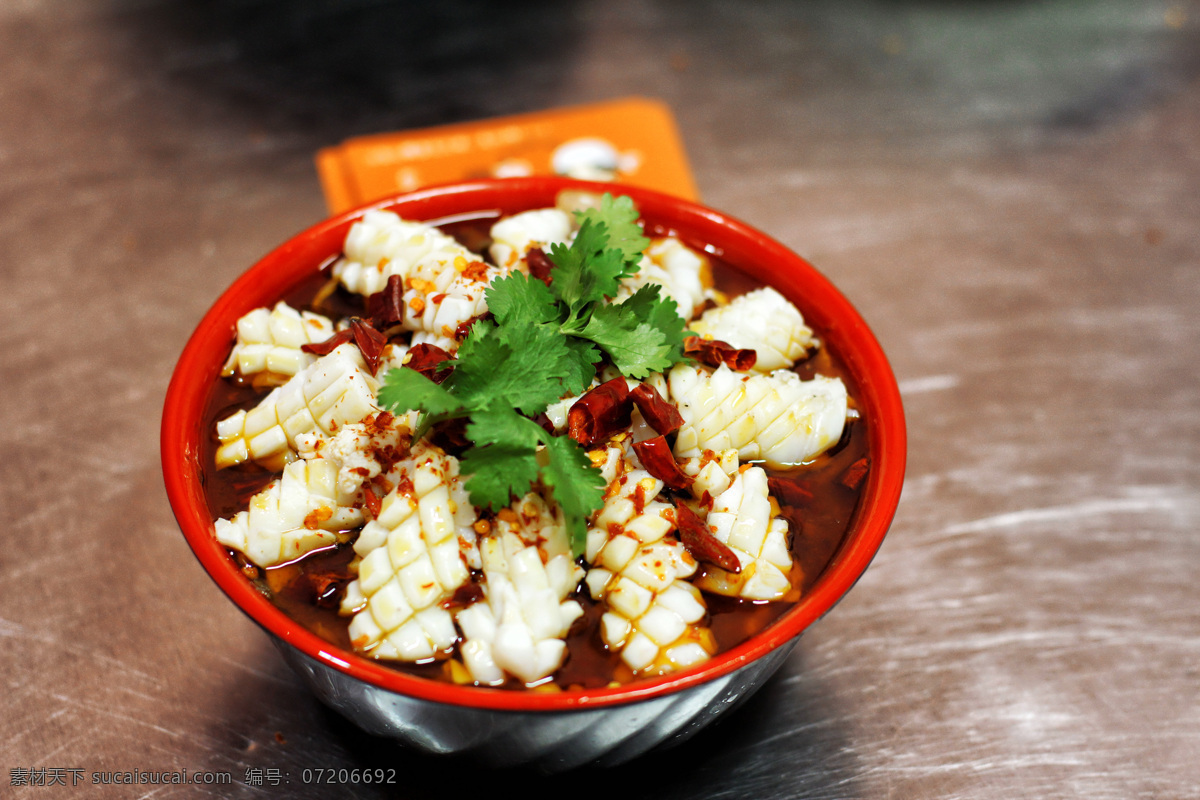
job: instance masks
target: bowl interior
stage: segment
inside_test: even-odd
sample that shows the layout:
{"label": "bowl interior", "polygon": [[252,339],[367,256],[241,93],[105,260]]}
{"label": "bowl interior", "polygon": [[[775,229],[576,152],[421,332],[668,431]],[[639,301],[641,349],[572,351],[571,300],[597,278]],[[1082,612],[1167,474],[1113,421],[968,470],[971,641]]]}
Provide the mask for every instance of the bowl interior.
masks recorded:
{"label": "bowl interior", "polygon": [[[681,689],[723,675],[791,640],[827,611],[853,586],[879,548],[899,501],[906,456],[905,426],[898,387],[881,347],[856,310],[814,267],[773,239],[731,217],[696,204],[643,189],[554,178],[521,178],[480,181],[425,189],[348,212],[306,230],[267,255],[230,286],[203,317],[181,355],[167,392],[162,422],[162,460],[168,497],[182,531],[198,560],[224,592],[260,626],[297,649],[356,678],[399,693],[451,704],[510,710],[560,710],[624,703]],[[384,208],[412,220],[437,220],[495,212],[508,213],[553,205],[558,192],[570,188],[631,195],[647,224],[664,226],[694,247],[702,248],[788,297],[844,364],[854,384],[858,409],[868,422],[871,465],[855,520],[842,544],[809,593],[771,625],[747,641],[692,669],[611,689],[538,693],[455,686],[410,676],[329,644],[290,619],[245,579],[216,539],[202,484],[203,420],[207,399],[231,345],[237,318],[255,308],[272,303],[340,251],[348,228],[368,208]]]}

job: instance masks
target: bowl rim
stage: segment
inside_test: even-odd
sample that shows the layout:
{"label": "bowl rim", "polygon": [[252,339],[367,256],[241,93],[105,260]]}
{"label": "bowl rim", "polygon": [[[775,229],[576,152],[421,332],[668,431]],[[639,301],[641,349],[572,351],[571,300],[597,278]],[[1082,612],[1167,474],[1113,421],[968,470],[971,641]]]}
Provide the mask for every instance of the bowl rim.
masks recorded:
{"label": "bowl rim", "polygon": [[[882,348],[856,309],[812,264],[768,235],[729,215],[694,202],[634,186],[541,176],[524,178],[485,179],[433,186],[384,198],[328,218],[289,238],[245,271],[216,300],[197,325],[179,357],[165,396],[161,427],[162,468],[169,501],[183,535],[204,569],[229,599],[264,630],[318,662],[361,681],[401,695],[440,703],[499,711],[554,712],[617,705],[656,698],[717,679],[788,643],[831,609],[849,591],[870,564],[892,521],[901,495],[906,457],[906,429],[899,388]],[[849,533],[809,592],[762,631],[695,667],[610,688],[552,692],[518,691],[451,684],[406,674],[331,644],[291,619],[248,582],[216,539],[201,483],[201,425],[209,391],[227,355],[238,316],[263,303],[248,302],[255,296],[279,298],[300,277],[340,250],[345,230],[369,209],[397,210],[403,218],[440,221],[457,213],[518,210],[549,206],[562,189],[630,195],[647,221],[665,223],[687,241],[744,269],[754,267],[772,272],[771,284],[800,307],[812,328],[830,339],[854,381],[859,410],[872,420],[868,427],[871,468]]]}

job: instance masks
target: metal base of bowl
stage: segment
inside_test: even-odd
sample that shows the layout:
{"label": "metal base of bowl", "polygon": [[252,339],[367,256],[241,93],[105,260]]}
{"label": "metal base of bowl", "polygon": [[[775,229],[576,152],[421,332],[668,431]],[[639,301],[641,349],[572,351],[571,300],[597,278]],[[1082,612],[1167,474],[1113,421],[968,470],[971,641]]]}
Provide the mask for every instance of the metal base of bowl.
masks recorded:
{"label": "metal base of bowl", "polygon": [[370,734],[393,739],[406,746],[430,754],[461,754],[495,768],[524,765],[552,774],[588,764],[615,766],[654,750],[678,745],[718,718],[738,706],[766,682],[786,660],[799,637],[759,659],[718,678],[666,696],[617,705],[553,712],[506,711],[457,706],[401,695],[358,680],[307,655],[279,639],[271,637],[285,659],[322,701]]}

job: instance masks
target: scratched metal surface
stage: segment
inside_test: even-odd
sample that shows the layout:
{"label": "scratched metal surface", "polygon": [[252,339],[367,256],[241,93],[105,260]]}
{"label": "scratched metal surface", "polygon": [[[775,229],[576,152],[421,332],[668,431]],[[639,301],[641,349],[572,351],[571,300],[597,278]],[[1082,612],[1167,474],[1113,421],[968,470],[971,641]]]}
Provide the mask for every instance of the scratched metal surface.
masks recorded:
{"label": "scratched metal surface", "polygon": [[[711,798],[1176,798],[1200,796],[1200,446],[1200,3],[1156,1],[707,3],[576,0],[509,5],[246,0],[18,0],[0,5],[0,369],[0,499],[4,521],[0,554],[0,796],[9,797],[469,797],[505,784],[533,796]],[[316,148],[354,135],[635,94],[662,97],[676,109],[704,199],[772,233],[821,266],[871,321],[900,377],[910,425],[910,470],[897,520],[874,565],[844,603],[806,635],[780,675],[735,715],[680,749],[606,773],[546,778],[415,757],[361,734],[307,695],[262,635],[208,582],[177,533],[161,487],[156,442],[160,401],[175,357],[205,306],[238,272],[285,237],[324,216],[311,158]],[[232,787],[14,787],[14,769],[71,770],[230,770]],[[399,767],[403,782],[393,789],[300,786],[301,769]],[[288,772],[288,788],[245,786],[248,768]]]}

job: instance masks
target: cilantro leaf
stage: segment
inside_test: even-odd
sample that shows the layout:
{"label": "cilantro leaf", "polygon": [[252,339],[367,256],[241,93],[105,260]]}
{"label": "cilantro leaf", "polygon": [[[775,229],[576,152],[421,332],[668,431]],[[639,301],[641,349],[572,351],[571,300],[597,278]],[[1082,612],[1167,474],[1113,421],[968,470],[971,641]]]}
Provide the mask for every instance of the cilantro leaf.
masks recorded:
{"label": "cilantro leaf", "polygon": [[478,447],[495,445],[512,449],[524,449],[531,453],[535,451],[545,432],[538,424],[519,414],[510,407],[500,406],[474,412],[466,429],[467,437]]}
{"label": "cilantro leaf", "polygon": [[404,413],[410,410],[418,410],[429,416],[449,416],[463,409],[461,401],[441,386],[414,370],[401,367],[388,370],[384,375],[382,384],[378,392],[378,404],[397,413]]}
{"label": "cilantro leaf", "polygon": [[[462,455],[461,472],[469,476],[465,484],[474,505],[498,509],[508,505],[513,497],[520,497],[529,491],[539,476],[563,514],[575,556],[583,554],[587,516],[603,503],[604,479],[581,448],[568,437],[551,435],[534,422],[519,415],[510,408],[494,408],[475,413],[467,427],[467,434],[476,444]],[[539,443],[545,446],[540,467],[537,449]]]}
{"label": "cilantro leaf", "polygon": [[636,264],[640,259],[643,252],[650,244],[650,240],[644,236],[642,227],[637,221],[640,214],[629,196],[622,196],[614,199],[610,193],[604,193],[599,208],[592,208],[577,212],[577,217],[581,222],[588,221],[604,225],[607,232],[607,247],[621,251],[626,264]]}
{"label": "cilantro leaf", "polygon": [[463,454],[460,464],[461,472],[469,476],[465,484],[473,504],[480,507],[498,509],[509,504],[512,496],[521,496],[528,492],[539,473],[536,449],[543,432],[539,426],[510,408],[498,407],[474,413],[467,427],[467,436],[476,444]]}
{"label": "cilantro leaf", "polygon": [[562,511],[570,540],[573,555],[578,556],[583,554],[586,542],[587,516],[602,505],[605,482],[599,470],[592,466],[585,452],[570,437],[546,435],[543,440],[547,462],[542,469],[542,480],[552,491],[554,500]]}
{"label": "cilantro leaf", "polygon": [[673,365],[684,358],[682,349],[684,338],[690,333],[686,328],[687,322],[679,315],[677,303],[673,298],[663,295],[661,285],[654,283],[650,283],[641,287],[623,303],[640,320],[663,332],[667,344],[673,349],[669,357]]}
{"label": "cilantro leaf", "polygon": [[564,336],[563,340],[572,354],[571,368],[563,379],[562,385],[564,394],[580,395],[589,387],[597,372],[596,364],[603,359],[603,354],[592,342],[573,336]]}
{"label": "cilantro leaf", "polygon": [[494,280],[487,289],[486,300],[489,309],[500,326],[521,325],[558,322],[560,313],[551,290],[542,281],[515,271],[508,276]]}
{"label": "cilantro leaf", "polygon": [[573,318],[589,303],[604,301],[605,296],[615,296],[620,280],[626,273],[622,251],[615,249],[607,249],[608,236],[604,223],[585,219],[570,247],[560,244],[553,245],[547,257],[556,265],[551,271],[550,291],[568,308],[568,317]]}
{"label": "cilantro leaf", "polygon": [[651,372],[665,370],[674,363],[670,359],[672,348],[663,332],[640,320],[634,309],[625,304],[610,304],[595,307],[585,327],[575,335],[596,342],[622,374],[634,378],[643,378]]}
{"label": "cilantro leaf", "polygon": [[579,445],[567,436],[552,436],[530,418],[565,394],[581,395],[596,376],[597,364],[607,357],[624,375],[638,379],[681,360],[685,326],[675,304],[656,283],[641,287],[621,304],[611,303],[625,278],[636,274],[647,243],[632,199],[605,194],[599,207],[578,213],[580,228],[571,245],[554,244],[547,255],[554,264],[550,286],[519,272],[494,280],[485,295],[494,320],[477,320],[458,349],[453,371],[440,387],[413,370],[393,369],[384,376],[378,403],[397,412],[415,409],[422,413],[418,437],[439,420],[467,417],[466,435],[474,444],[462,454],[460,466],[473,504],[498,510],[539,483],[562,511],[576,556],[584,551],[587,517],[603,504],[604,479]]}
{"label": "cilantro leaf", "polygon": [[527,493],[538,476],[538,465],[536,451],[496,444],[483,447],[472,447],[463,453],[460,460],[460,471],[467,476],[464,486],[468,492],[472,504],[480,508],[489,508],[495,510],[508,506],[513,496],[520,497]]}
{"label": "cilantro leaf", "polygon": [[570,371],[571,353],[552,327],[541,325],[506,327],[502,333],[493,323],[476,322],[460,347],[455,370],[445,384],[464,406],[473,409],[483,409],[493,405],[508,405],[528,414],[539,413],[562,395],[562,380]]}

